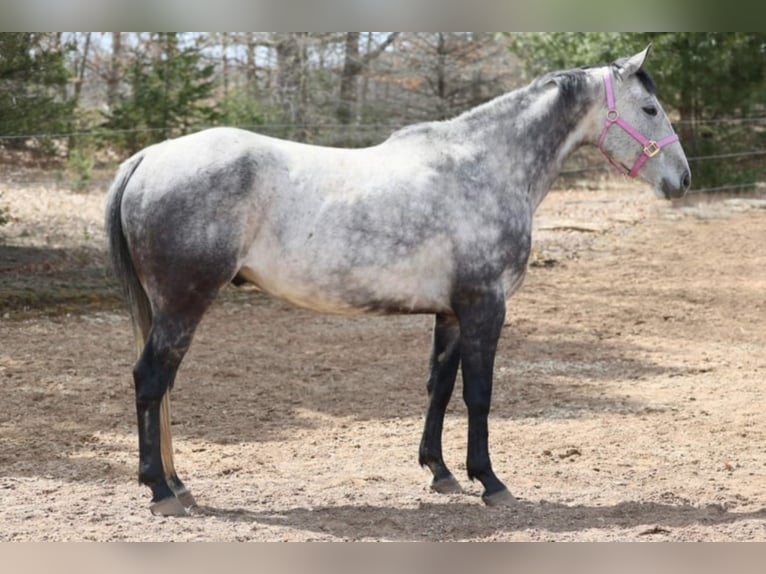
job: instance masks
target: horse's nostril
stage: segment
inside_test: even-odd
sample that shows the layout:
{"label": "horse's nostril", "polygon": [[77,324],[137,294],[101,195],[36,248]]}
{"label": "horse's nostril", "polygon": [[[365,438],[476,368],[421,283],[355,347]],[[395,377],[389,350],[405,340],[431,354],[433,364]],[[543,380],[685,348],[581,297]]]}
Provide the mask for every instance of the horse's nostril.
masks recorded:
{"label": "horse's nostril", "polygon": [[681,181],[681,185],[682,189],[687,190],[688,190],[691,184],[691,178],[689,170],[685,170],[682,176]]}

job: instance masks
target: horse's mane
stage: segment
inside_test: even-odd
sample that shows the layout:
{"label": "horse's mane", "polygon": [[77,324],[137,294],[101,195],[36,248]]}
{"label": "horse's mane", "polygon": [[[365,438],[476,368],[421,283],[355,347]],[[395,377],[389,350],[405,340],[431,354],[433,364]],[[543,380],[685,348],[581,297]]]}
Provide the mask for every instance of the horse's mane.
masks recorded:
{"label": "horse's mane", "polygon": [[554,83],[559,88],[560,96],[560,102],[565,106],[570,103],[573,103],[576,98],[580,96],[587,82],[585,69],[572,69],[552,72],[542,75],[532,82],[529,87],[533,91],[540,91],[548,89],[549,84]]}
{"label": "horse's mane", "polygon": [[657,90],[656,85],[652,77],[647,71],[642,68],[638,70],[635,75],[639,80],[643,86],[650,94],[655,95],[657,94]]}

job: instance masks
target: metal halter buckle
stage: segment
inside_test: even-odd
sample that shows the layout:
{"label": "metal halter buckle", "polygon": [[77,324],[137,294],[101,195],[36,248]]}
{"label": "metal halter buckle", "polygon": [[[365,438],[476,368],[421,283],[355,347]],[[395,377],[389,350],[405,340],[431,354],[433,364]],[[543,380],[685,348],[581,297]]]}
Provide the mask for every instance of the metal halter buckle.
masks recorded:
{"label": "metal halter buckle", "polygon": [[661,149],[655,141],[651,140],[645,145],[643,150],[646,155],[651,158],[658,154]]}

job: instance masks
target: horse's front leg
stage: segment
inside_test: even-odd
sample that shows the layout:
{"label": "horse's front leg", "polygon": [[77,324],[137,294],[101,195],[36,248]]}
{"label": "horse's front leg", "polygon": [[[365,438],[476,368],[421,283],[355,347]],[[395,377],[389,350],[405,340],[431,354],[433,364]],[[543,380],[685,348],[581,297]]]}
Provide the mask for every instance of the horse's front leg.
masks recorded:
{"label": "horse's front leg", "polygon": [[460,326],[460,357],[464,388],[463,393],[468,412],[468,431],[467,472],[471,480],[478,479],[484,487],[483,500],[489,506],[510,504],[515,500],[505,486],[496,476],[491,466],[488,444],[488,416],[490,409],[494,360],[498,342],[505,315],[505,303],[503,289],[493,286],[486,289],[473,289],[456,294],[453,304]]}
{"label": "horse's front leg", "polygon": [[422,466],[428,466],[433,475],[432,490],[441,493],[459,493],[463,490],[444,462],[442,452],[442,431],[445,412],[453,391],[460,360],[460,350],[459,346],[460,332],[457,321],[453,316],[436,315],[433,333],[433,344],[430,362],[430,374],[427,384],[427,389],[429,400],[425,424],[419,451],[419,461]]}

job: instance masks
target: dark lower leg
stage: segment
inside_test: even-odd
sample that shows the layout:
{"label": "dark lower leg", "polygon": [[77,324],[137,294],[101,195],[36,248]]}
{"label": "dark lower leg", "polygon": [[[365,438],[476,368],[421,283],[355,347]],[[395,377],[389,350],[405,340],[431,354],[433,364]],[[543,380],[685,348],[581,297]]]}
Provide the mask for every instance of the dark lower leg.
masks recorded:
{"label": "dark lower leg", "polygon": [[429,401],[424,429],[419,451],[419,461],[422,466],[428,466],[434,476],[432,487],[439,492],[452,492],[461,489],[444,462],[442,452],[442,434],[445,412],[453,391],[460,359],[459,348],[459,329],[454,318],[437,315],[434,328],[433,346],[430,364],[430,374],[427,386]]}
{"label": "dark lower leg", "polygon": [[491,496],[506,489],[505,485],[499,480],[493,471],[489,455],[488,440],[488,403],[485,408],[483,398],[479,398],[475,401],[471,398],[465,398],[468,404],[469,416],[468,449],[467,460],[467,473],[471,480],[478,479],[484,487],[483,497]]}
{"label": "dark lower leg", "polygon": [[457,305],[456,309],[460,322],[461,335],[460,350],[461,364],[464,386],[463,396],[468,410],[468,428],[467,470],[470,480],[478,479],[484,487],[483,499],[490,505],[510,497],[505,486],[494,473],[490,460],[488,444],[488,417],[491,403],[493,368],[496,349],[505,314],[505,304],[500,292],[488,292],[484,294],[473,293],[469,300],[471,304]]}
{"label": "dark lower leg", "polygon": [[[184,508],[185,504],[178,500],[175,493],[186,491],[174,470],[170,429],[169,394],[178,366],[185,351],[188,347],[188,337],[169,337],[169,332],[153,328],[144,350],[134,370],[139,441],[139,481],[150,487],[152,494],[152,511],[161,514],[185,514]],[[171,348],[161,343],[174,340],[174,344]]]}
{"label": "dark lower leg", "polygon": [[139,467],[138,476],[139,482],[150,487],[152,494],[152,503],[157,502],[175,496],[166,479],[162,463],[162,459],[160,451],[160,401],[152,399],[148,400],[136,399],[138,423],[139,441]]}

